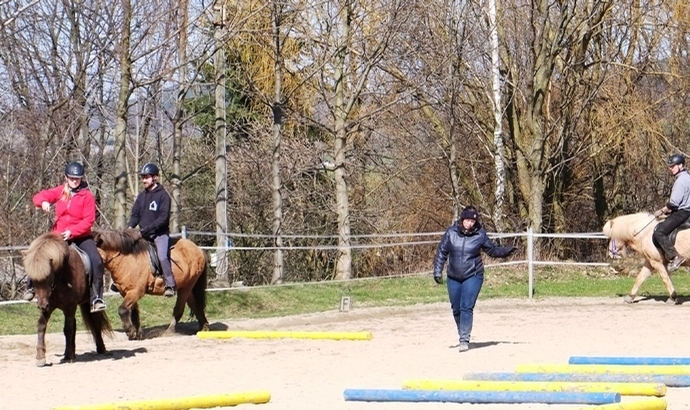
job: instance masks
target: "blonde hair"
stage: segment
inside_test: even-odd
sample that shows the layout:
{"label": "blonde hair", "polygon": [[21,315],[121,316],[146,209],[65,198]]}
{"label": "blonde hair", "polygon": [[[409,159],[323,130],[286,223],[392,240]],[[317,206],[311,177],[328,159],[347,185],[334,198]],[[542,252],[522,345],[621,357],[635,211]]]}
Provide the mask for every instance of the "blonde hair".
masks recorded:
{"label": "blonde hair", "polygon": [[70,198],[70,194],[71,190],[67,182],[65,182],[63,188],[63,190],[61,196],[61,200],[66,201]]}

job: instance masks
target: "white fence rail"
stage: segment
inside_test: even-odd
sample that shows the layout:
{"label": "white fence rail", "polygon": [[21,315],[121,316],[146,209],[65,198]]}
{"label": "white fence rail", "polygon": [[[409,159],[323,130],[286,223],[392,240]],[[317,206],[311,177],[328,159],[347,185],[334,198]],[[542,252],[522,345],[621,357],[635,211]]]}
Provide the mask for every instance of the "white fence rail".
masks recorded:
{"label": "white fence rail", "polygon": [[[516,233],[488,233],[492,239],[507,238],[526,238],[526,247],[525,251],[526,259],[487,264],[487,267],[496,266],[527,265],[528,271],[528,298],[533,299],[534,279],[534,266],[542,266],[569,265],[574,266],[609,266],[608,262],[585,262],[573,261],[535,260],[535,240],[541,238],[568,239],[587,239],[604,240],[608,239],[601,233],[567,233],[547,234],[535,233],[530,228],[526,232]],[[350,249],[364,249],[422,245],[434,245],[438,243],[444,232],[434,232],[430,233],[410,233],[371,235],[353,235],[349,238],[354,242],[364,239],[399,238],[434,238],[429,240],[402,241],[393,243],[373,244],[351,244]],[[220,251],[229,252],[241,250],[245,251],[298,250],[335,250],[339,247],[334,245],[263,247],[242,247],[232,246],[231,238],[259,238],[272,239],[274,235],[258,235],[229,233],[225,242],[227,246],[223,247],[211,246],[201,246],[201,248],[214,253]],[[339,236],[301,235],[283,235],[283,239],[335,239]],[[0,248],[0,253],[15,253],[8,258],[19,258],[19,251],[29,248],[26,246],[6,246]],[[186,237],[192,235],[216,237],[216,232],[188,231],[184,226],[181,233],[171,235]],[[216,288],[207,290],[212,291],[232,290],[238,288]],[[20,303],[24,301],[5,301],[0,304],[15,303]],[[432,271],[417,272],[417,274],[428,274]],[[289,286],[289,284],[270,286]],[[6,272],[0,272],[4,277]]]}

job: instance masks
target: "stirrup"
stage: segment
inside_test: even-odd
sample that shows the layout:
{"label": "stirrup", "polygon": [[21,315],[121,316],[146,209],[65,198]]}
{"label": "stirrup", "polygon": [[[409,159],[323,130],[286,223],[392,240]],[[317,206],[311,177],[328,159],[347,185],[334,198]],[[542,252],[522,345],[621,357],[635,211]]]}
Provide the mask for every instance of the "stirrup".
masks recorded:
{"label": "stirrup", "polygon": [[91,313],[94,313],[106,310],[107,307],[105,303],[100,299],[96,299],[93,303],[90,310]]}
{"label": "stirrup", "polygon": [[685,258],[684,258],[680,256],[675,256],[669,263],[667,267],[667,271],[672,272],[680,268],[681,265],[686,262]]}
{"label": "stirrup", "polygon": [[23,296],[22,295],[22,299],[28,302],[32,301],[35,297],[35,293],[33,289],[27,289]]}

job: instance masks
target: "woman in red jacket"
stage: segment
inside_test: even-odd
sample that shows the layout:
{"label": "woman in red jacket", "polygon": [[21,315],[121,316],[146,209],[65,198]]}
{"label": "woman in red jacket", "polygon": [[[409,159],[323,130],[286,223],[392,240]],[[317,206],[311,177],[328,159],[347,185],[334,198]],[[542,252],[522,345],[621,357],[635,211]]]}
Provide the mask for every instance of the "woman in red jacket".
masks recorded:
{"label": "woman in red jacket", "polygon": [[[39,192],[33,198],[34,205],[46,212],[50,212],[51,205],[55,204],[55,210],[56,216],[52,231],[60,235],[69,243],[73,243],[85,252],[90,258],[92,267],[91,288],[91,312],[97,312],[107,309],[103,299],[103,282],[104,268],[103,263],[92,236],[92,226],[95,220],[96,209],[94,196],[84,180],[84,167],[75,161],[65,166],[65,184]],[[23,299],[32,300],[35,295],[30,283]]]}

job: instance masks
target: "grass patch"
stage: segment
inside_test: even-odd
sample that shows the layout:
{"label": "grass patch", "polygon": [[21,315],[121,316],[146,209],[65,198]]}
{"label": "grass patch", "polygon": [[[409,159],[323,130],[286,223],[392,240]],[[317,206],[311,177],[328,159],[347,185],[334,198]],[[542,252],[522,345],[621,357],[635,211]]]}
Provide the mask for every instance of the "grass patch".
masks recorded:
{"label": "grass patch", "polygon": [[[207,315],[210,322],[236,318],[259,318],[321,312],[338,309],[341,296],[351,296],[353,308],[384,306],[403,306],[424,303],[447,302],[446,286],[437,286],[429,276],[373,279],[338,282],[326,282],[314,284],[298,284],[237,289],[223,292],[208,291]],[[540,267],[534,271],[534,298],[559,297],[615,297],[627,294],[633,285],[634,278],[610,275],[605,268],[564,268]],[[527,269],[523,267],[492,267],[487,269],[480,299],[497,298],[528,298],[528,278]],[[35,333],[38,314],[35,304],[13,304],[0,306],[0,335]],[[145,296],[139,303],[143,327],[161,326],[169,324],[174,300],[160,297]],[[667,293],[659,277],[654,275],[642,287],[638,296],[657,297],[666,297]],[[690,298],[690,274],[682,268],[671,276],[680,298]],[[121,329],[117,308],[121,302],[121,296],[106,296],[107,312],[115,329]],[[63,316],[60,312],[55,312],[49,323],[48,332],[62,332]],[[84,329],[78,314],[78,329]],[[183,319],[192,321],[185,312]]]}

